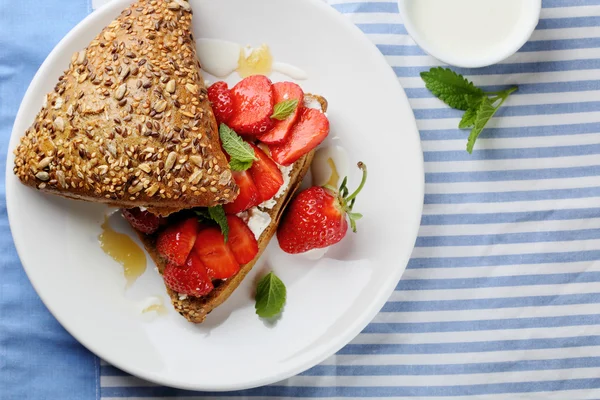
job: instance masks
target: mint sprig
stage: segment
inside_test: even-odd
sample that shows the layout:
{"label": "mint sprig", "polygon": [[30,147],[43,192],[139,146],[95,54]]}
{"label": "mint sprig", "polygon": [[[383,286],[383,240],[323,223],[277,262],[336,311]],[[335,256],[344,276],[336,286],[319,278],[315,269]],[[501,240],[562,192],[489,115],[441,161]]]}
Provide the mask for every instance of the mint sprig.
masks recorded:
{"label": "mint sprig", "polygon": [[447,68],[435,67],[420,74],[426,86],[433,94],[452,108],[465,111],[459,125],[459,129],[471,129],[467,144],[467,150],[471,155],[475,143],[480,134],[490,120],[505,101],[509,95],[519,88],[515,86],[505,90],[496,92],[485,92],[461,75]]}
{"label": "mint sprig", "polygon": [[219,133],[223,148],[229,154],[230,158],[229,164],[231,169],[235,171],[241,171],[249,169],[256,158],[253,148],[245,141],[233,130],[221,122],[219,129]]}
{"label": "mint sprig", "polygon": [[270,118],[279,120],[283,120],[287,118],[294,112],[297,107],[298,103],[298,99],[292,99],[288,100],[285,100],[275,104],[273,113]]}
{"label": "mint sprig", "polygon": [[282,310],[286,300],[286,288],[284,283],[272,271],[268,274],[259,280],[257,287],[255,299],[256,301],[255,306],[256,314],[263,318],[271,318],[279,314]]}

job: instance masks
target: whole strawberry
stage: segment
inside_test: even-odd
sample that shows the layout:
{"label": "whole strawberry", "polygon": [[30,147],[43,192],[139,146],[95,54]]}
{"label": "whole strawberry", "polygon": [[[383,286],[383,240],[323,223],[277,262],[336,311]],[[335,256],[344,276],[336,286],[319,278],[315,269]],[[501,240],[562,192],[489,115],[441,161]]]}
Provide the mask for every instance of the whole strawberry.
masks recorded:
{"label": "whole strawberry", "polygon": [[361,214],[352,212],[356,197],[363,187],[366,181],[367,173],[366,166],[360,161],[357,166],[363,171],[363,176],[359,186],[350,196],[346,186],[347,178],[344,179],[339,189],[315,186],[305,190],[292,200],[277,231],[277,236],[281,250],[293,254],[305,252],[312,249],[327,247],[339,242],[346,234],[348,228],[347,215],[353,231],[356,232],[356,220],[362,218]]}
{"label": "whole strawberry", "polygon": [[218,81],[212,85],[207,89],[207,94],[212,106],[213,112],[218,125],[222,123],[227,123],[231,118],[233,114],[233,104],[230,91],[226,82],[222,81]]}

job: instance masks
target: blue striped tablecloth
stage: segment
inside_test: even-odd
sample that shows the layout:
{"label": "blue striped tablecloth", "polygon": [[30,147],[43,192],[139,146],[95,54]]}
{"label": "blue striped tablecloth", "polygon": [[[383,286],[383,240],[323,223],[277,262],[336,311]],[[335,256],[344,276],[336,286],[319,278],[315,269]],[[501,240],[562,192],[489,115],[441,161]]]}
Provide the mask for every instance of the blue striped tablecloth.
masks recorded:
{"label": "blue striped tablecloth", "polygon": [[[591,399],[600,397],[600,124],[600,0],[544,0],[541,21],[532,38],[519,53],[499,65],[477,70],[458,70],[482,86],[494,87],[517,83],[519,87],[481,137],[472,156],[464,151],[467,132],[456,129],[460,114],[442,105],[425,90],[418,73],[439,63],[422,52],[406,34],[394,1],[350,2],[331,0],[332,6],[356,23],[383,52],[408,94],[419,125],[425,160],[426,182],[425,207],[418,241],[405,275],[381,313],[355,340],[322,364],[294,378],[266,387],[226,394],[230,398],[293,397],[352,397],[507,399]],[[0,208],[0,399],[138,399],[167,397],[216,398],[217,394],[195,393],[160,387],[129,376],[95,358],[66,333],[45,309],[29,284],[13,248],[3,199]],[[91,0],[0,0],[0,164],[4,168],[8,139],[18,104],[36,69],[60,38],[93,9]],[[3,174],[0,189],[4,192]]]}

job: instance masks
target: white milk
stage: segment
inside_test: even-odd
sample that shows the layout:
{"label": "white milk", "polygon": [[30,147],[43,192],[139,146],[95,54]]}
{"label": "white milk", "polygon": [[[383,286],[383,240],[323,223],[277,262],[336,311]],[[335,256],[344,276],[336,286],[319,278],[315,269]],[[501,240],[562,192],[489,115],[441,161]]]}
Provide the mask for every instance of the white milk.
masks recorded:
{"label": "white milk", "polygon": [[456,59],[479,59],[491,57],[514,45],[523,35],[523,31],[529,24],[532,14],[536,8],[536,0],[406,0],[406,11],[423,43],[427,43],[429,51],[433,54],[449,54]]}

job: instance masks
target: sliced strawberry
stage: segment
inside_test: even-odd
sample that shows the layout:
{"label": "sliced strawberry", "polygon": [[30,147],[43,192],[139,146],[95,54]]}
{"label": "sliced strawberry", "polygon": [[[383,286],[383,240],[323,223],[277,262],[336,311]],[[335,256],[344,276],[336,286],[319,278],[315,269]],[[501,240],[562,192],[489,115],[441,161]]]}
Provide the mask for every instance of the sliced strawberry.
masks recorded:
{"label": "sliced strawberry", "polygon": [[278,191],[284,182],[282,174],[276,163],[264,152],[258,147],[252,144],[257,160],[254,161],[250,169],[248,170],[258,190],[262,201],[270,200]]}
{"label": "sliced strawberry", "polygon": [[208,97],[211,103],[214,114],[218,124],[223,123],[227,123],[231,118],[233,114],[233,102],[230,91],[226,82],[222,81],[218,81],[211,85],[207,90]]}
{"label": "sliced strawberry", "polygon": [[188,218],[166,227],[159,235],[156,244],[157,251],[170,262],[178,266],[184,265],[194,245],[199,228],[199,224],[197,218]]}
{"label": "sliced strawberry", "polygon": [[290,165],[315,148],[326,138],[329,132],[329,122],[326,116],[320,111],[316,109],[304,108],[297,123],[293,126],[290,133],[284,143],[269,146],[273,160],[280,164],[285,166]]}
{"label": "sliced strawberry", "polygon": [[151,213],[146,210],[142,211],[141,209],[136,207],[137,208],[123,209],[122,208],[121,212],[123,216],[131,225],[135,229],[143,233],[147,234],[151,234],[155,232],[159,227],[163,221],[163,218]]}
{"label": "sliced strawberry", "polygon": [[219,229],[215,227],[209,227],[199,232],[194,247],[194,251],[199,257],[206,267],[209,276],[213,279],[225,279],[230,277],[239,271],[240,266],[231,250],[224,240],[224,237]]}
{"label": "sliced strawberry", "polygon": [[254,75],[246,78],[235,85],[231,90],[231,96],[233,100],[233,116],[229,122],[229,127],[239,134],[244,134],[257,136],[263,134],[272,128],[274,122],[270,117],[273,112],[274,100],[271,81],[266,76],[260,75]]}
{"label": "sliced strawberry", "polygon": [[253,260],[258,253],[258,244],[254,235],[245,222],[236,216],[230,215],[227,218],[229,229],[229,235],[228,244],[236,259],[239,264],[245,264]]}
{"label": "sliced strawberry", "polygon": [[203,296],[211,292],[214,287],[212,282],[204,265],[198,256],[192,252],[187,259],[184,266],[178,266],[172,263],[168,263],[163,272],[163,278],[167,287],[180,294],[198,297]]}
{"label": "sliced strawberry", "polygon": [[233,176],[236,183],[240,190],[239,194],[233,202],[223,205],[224,211],[228,214],[236,214],[257,205],[261,202],[260,194],[249,172],[247,171],[233,171]]}
{"label": "sliced strawberry", "polygon": [[274,102],[276,104],[288,100],[297,100],[298,104],[295,110],[285,120],[275,120],[273,128],[265,134],[259,137],[259,140],[268,144],[275,144],[283,142],[289,134],[291,128],[296,121],[303,107],[304,93],[302,89],[297,84],[290,82],[278,82],[273,84]]}

